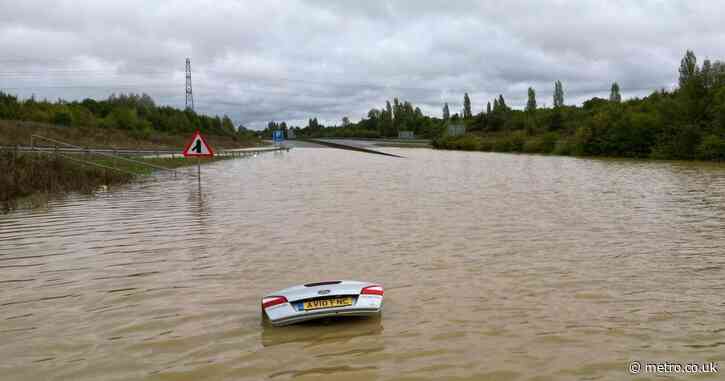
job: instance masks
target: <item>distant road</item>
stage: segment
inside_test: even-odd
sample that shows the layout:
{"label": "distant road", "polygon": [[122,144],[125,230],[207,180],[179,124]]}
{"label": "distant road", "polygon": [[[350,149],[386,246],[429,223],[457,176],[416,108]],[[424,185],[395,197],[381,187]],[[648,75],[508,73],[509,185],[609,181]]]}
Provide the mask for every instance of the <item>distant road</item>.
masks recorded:
{"label": "distant road", "polygon": [[[432,141],[425,139],[414,139],[410,140],[398,139],[351,139],[329,138],[318,138],[313,140],[353,146],[363,148],[393,146],[398,147],[431,147],[430,142]],[[293,147],[324,147],[320,144],[315,144],[311,141],[293,140],[286,140],[283,144]]]}
{"label": "distant road", "polygon": [[356,142],[346,140],[324,139],[304,139],[303,141],[295,140],[295,142],[307,143],[311,144],[315,146],[325,146],[338,149],[349,150],[381,155],[401,158],[402,156],[373,149],[371,149],[376,147],[372,145],[364,146],[355,144]]}

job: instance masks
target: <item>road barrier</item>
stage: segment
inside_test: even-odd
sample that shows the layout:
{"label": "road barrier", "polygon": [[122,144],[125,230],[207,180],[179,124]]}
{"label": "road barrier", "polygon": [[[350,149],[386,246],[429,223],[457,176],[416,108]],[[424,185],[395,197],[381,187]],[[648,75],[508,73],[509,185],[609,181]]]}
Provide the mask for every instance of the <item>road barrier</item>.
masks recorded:
{"label": "road barrier", "polygon": [[[30,150],[35,151],[48,152],[68,159],[74,161],[91,166],[132,174],[131,172],[118,168],[97,163],[71,156],[71,154],[91,154],[108,157],[114,160],[119,160],[173,173],[175,177],[178,172],[174,169],[165,167],[133,159],[116,154],[110,154],[115,150],[103,149],[91,149],[50,138],[38,135],[32,135]],[[43,141],[57,144],[52,147],[36,147],[36,141]],[[62,148],[57,146],[59,144],[63,146]]]}

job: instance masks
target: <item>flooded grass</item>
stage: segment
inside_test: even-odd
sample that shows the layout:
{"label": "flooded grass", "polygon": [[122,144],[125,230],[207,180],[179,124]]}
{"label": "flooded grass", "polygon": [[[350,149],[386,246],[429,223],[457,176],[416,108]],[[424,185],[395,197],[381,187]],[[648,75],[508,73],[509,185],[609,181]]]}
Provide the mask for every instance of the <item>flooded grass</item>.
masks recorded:
{"label": "flooded grass", "polygon": [[[0,211],[5,212],[19,208],[32,208],[47,204],[48,196],[72,192],[91,193],[102,187],[128,183],[138,176],[144,176],[160,170],[140,163],[146,163],[171,169],[196,164],[197,160],[180,157],[174,158],[134,158],[134,162],[102,156],[78,155],[65,157],[49,154],[39,154],[35,153],[19,154],[13,151],[0,152]],[[201,163],[227,159],[227,157],[218,157],[213,159],[202,159]],[[117,169],[106,169],[89,163]]]}

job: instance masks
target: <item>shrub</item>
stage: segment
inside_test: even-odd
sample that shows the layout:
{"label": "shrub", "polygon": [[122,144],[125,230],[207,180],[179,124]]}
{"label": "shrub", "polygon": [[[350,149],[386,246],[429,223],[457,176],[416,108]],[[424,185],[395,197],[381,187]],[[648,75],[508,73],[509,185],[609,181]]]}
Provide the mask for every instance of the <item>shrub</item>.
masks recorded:
{"label": "shrub", "polygon": [[458,149],[467,150],[478,150],[480,146],[478,137],[467,135],[459,138],[457,142]]}
{"label": "shrub", "polygon": [[463,135],[465,136],[453,137],[445,137],[434,140],[431,144],[436,148],[446,149],[463,150],[479,150],[480,146],[480,140],[476,136],[470,135]]}
{"label": "shrub", "polygon": [[525,141],[523,148],[523,152],[528,153],[545,153],[545,151],[542,143],[542,139],[539,137],[534,137]]}
{"label": "shrub", "polygon": [[494,142],[493,150],[501,152],[523,152],[524,146],[526,139],[526,135],[524,131],[516,131],[505,137]]}
{"label": "shrub", "polygon": [[703,160],[716,160],[721,161],[725,160],[725,140],[715,135],[707,135],[702,141],[697,148],[696,157]]}
{"label": "shrub", "polygon": [[56,112],[53,116],[53,123],[58,124],[56,125],[70,126],[72,123],[73,118],[72,117],[71,113],[66,110],[61,110]]}
{"label": "shrub", "polygon": [[572,141],[568,139],[560,139],[555,142],[554,150],[551,152],[556,155],[572,155],[576,153],[576,148]]}

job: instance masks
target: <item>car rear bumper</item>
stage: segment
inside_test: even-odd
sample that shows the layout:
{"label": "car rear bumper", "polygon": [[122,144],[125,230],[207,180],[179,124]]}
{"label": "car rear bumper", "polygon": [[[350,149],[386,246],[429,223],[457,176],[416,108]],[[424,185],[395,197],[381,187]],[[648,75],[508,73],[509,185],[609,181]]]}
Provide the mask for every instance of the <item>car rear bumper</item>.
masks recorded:
{"label": "car rear bumper", "polygon": [[270,323],[275,326],[285,325],[307,321],[322,318],[342,316],[372,316],[380,313],[382,309],[383,301],[382,295],[358,295],[355,300],[354,305],[350,306],[312,310],[304,311],[301,306],[295,307],[295,304],[302,304],[298,301],[290,302],[270,307],[265,310],[266,315]]}
{"label": "car rear bumper", "polygon": [[274,326],[281,326],[304,322],[323,318],[347,316],[374,316],[380,314],[382,308],[351,308],[340,310],[330,309],[304,313],[302,314],[298,313],[275,319],[274,320],[268,317],[270,323]]}

